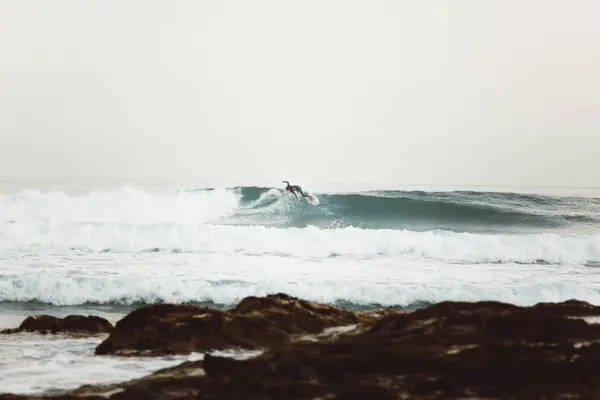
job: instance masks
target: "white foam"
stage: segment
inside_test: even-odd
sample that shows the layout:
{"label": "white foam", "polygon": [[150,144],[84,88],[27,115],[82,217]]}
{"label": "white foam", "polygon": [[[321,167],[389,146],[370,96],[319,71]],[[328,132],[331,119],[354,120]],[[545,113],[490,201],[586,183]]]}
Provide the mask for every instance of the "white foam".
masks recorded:
{"label": "white foam", "polygon": [[[0,237],[0,258],[27,252],[58,252],[89,251],[140,252],[152,249],[172,251],[227,253],[241,253],[254,255],[275,254],[303,257],[349,256],[358,257],[386,256],[433,259],[455,262],[478,263],[509,262],[590,263],[600,261],[600,235],[531,234],[527,235],[493,235],[441,232],[417,232],[394,230],[368,230],[356,228],[320,229],[312,227],[301,229],[281,229],[256,226],[239,226],[231,225],[235,220],[259,213],[265,219],[287,218],[299,206],[292,196],[280,197],[280,191],[275,189],[266,191],[255,201],[242,206],[239,192],[232,190],[162,193],[147,193],[132,189],[124,189],[108,192],[95,192],[85,195],[70,197],[60,192],[41,193],[36,191],[26,191],[13,195],[0,196]],[[213,223],[229,223],[230,225],[213,225]]]}
{"label": "white foam", "polygon": [[228,254],[239,253],[253,255],[276,254],[300,257],[319,257],[338,256],[359,257],[388,256],[433,259],[455,262],[483,263],[506,262],[537,263],[535,262],[582,264],[600,261],[600,235],[580,235],[537,234],[525,235],[493,235],[443,232],[417,232],[393,230],[367,230],[350,227],[337,229],[299,228],[280,229],[257,226],[229,226],[191,223],[169,224],[107,224],[56,222],[22,222],[0,225],[0,255],[6,256],[16,252],[30,251],[43,252],[106,252],[141,252],[150,250],[223,253]]}
{"label": "white foam", "polygon": [[259,226],[241,226],[212,224],[252,211],[257,203],[277,215],[286,213],[285,207],[299,207],[290,195],[273,202],[279,195],[277,190],[267,191],[253,204],[241,206],[238,192],[226,190],[149,194],[129,189],[70,197],[60,193],[23,192],[17,195],[0,197],[0,219],[13,222],[0,224],[0,301],[41,301],[59,305],[81,304],[87,302],[105,303],[205,301],[231,304],[248,295],[262,295],[279,291],[319,301],[347,300],[358,303],[403,304],[419,301],[498,299],[511,302],[554,301],[575,298],[597,302],[598,286],[593,278],[594,269],[587,266],[600,261],[600,236],[545,234],[514,235],[454,233],[441,231],[419,232],[396,230],[370,230],[354,228],[320,229],[315,227],[283,229]]}
{"label": "white foam", "polygon": [[47,261],[30,259],[17,266],[3,262],[0,266],[6,271],[0,280],[0,301],[40,301],[58,305],[76,305],[88,302],[99,303],[169,302],[206,301],[230,305],[247,296],[260,296],[281,292],[307,299],[325,302],[347,301],[360,304],[407,305],[419,301],[436,302],[446,300],[496,300],[525,305],[543,301],[562,301],[574,298],[600,304],[600,287],[596,282],[594,269],[576,265],[568,266],[526,265],[512,264],[496,265],[486,264],[474,265],[448,264],[440,261],[402,260],[391,257],[357,260],[340,258],[310,259],[269,256],[258,257],[241,255],[199,254],[154,254],[145,255],[122,255],[108,254],[104,260],[65,263],[61,265],[48,265]]}
{"label": "white foam", "polygon": [[[195,353],[184,356],[152,357],[153,358],[94,356],[94,348],[105,338],[99,337],[76,339],[57,336],[44,336],[33,334],[19,334],[17,335],[0,335],[0,392],[28,395],[37,395],[52,390],[53,392],[71,390],[85,384],[110,384],[140,378],[160,369],[174,366],[186,361],[203,360],[203,354]],[[220,351],[215,353],[221,356],[243,359],[255,356],[259,353],[252,351],[244,352]]]}
{"label": "white foam", "polygon": [[160,224],[199,223],[217,221],[239,208],[240,195],[232,190],[219,189],[211,191],[160,193],[148,193],[128,188],[118,190],[92,193],[78,196],[68,196],[60,191],[44,192],[30,190],[11,195],[0,196],[0,222],[14,221],[23,225],[30,224],[39,225],[44,222],[50,225],[58,225],[72,223],[105,224]]}

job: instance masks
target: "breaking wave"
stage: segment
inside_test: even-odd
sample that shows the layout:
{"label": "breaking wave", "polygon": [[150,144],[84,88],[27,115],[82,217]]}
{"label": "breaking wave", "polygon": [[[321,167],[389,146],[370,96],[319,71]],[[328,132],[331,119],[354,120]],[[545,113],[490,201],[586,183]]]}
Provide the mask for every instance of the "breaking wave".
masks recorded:
{"label": "breaking wave", "polygon": [[442,193],[386,191],[358,193],[316,193],[322,203],[315,207],[273,188],[241,187],[225,189],[183,190],[165,193],[151,193],[129,188],[71,196],[61,192],[26,191],[0,197],[0,303],[40,302],[58,305],[97,304],[126,304],[188,301],[230,305],[246,296],[282,292],[313,300],[362,306],[371,304],[407,306],[424,302],[495,299],[521,304],[538,301],[556,301],[577,298],[600,303],[600,291],[585,277],[600,265],[600,236],[594,230],[599,221],[600,199],[591,199],[493,193],[459,192]]}

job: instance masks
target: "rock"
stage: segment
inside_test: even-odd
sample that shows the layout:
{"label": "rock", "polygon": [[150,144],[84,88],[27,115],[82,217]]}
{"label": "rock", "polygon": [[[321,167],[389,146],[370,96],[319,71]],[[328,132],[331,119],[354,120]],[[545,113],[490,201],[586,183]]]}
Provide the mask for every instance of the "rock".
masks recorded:
{"label": "rock", "polygon": [[47,400],[51,399],[56,400],[106,400],[106,397],[94,396],[84,396],[86,397],[72,395],[52,396],[54,397],[44,396],[34,396],[18,395],[4,394],[0,393],[0,400]]}
{"label": "rock", "polygon": [[[339,336],[336,340],[323,343],[283,342],[255,358],[243,361],[208,355],[203,362],[195,365],[198,371],[193,378],[190,373],[193,363],[186,366],[188,374],[185,379],[174,378],[164,387],[156,381],[140,381],[136,386],[125,389],[118,398],[143,394],[149,398],[170,399],[165,393],[177,388],[181,394],[189,390],[199,390],[205,398],[236,399],[265,399],[276,398],[297,399],[320,398],[343,399],[379,399],[512,398],[542,399],[551,398],[589,398],[600,389],[600,343],[600,326],[589,324],[582,320],[569,318],[569,312],[548,312],[550,308],[568,310],[565,304],[524,308],[494,302],[472,303],[454,303],[446,302],[407,314],[397,313],[384,316],[368,329],[357,334]],[[575,313],[584,314],[584,306]],[[162,393],[154,398],[151,393]]]}
{"label": "rock", "polygon": [[[357,335],[340,337],[337,341],[328,343],[287,343],[248,361],[237,361],[211,356],[204,358],[206,378],[222,387],[235,387],[242,392],[253,393],[252,398],[297,398],[333,395],[337,398],[351,398],[357,393],[369,393],[368,398],[445,398],[468,397],[507,398],[517,394],[521,398],[539,399],[573,395],[577,398],[589,398],[590,394],[600,390],[600,326],[589,324],[582,320],[569,318],[568,312],[552,314],[544,307],[522,308],[500,303],[444,303],[411,313],[385,316],[369,329]],[[565,310],[571,306],[557,305],[556,309]]]}
{"label": "rock", "polygon": [[352,324],[368,320],[368,316],[330,306],[302,300],[283,294],[278,294],[261,298],[249,297],[242,300],[235,309],[227,311],[212,309],[195,305],[153,305],[137,309],[119,321],[108,338],[96,348],[96,354],[151,356],[171,354],[183,354],[220,349],[242,348],[247,349],[258,349],[287,341],[295,336],[303,334],[317,334],[329,327]]}
{"label": "rock", "polygon": [[[116,385],[83,387],[68,394],[79,398],[142,399],[169,400],[183,398],[214,399],[338,399],[446,399],[450,398],[521,399],[596,399],[600,393],[600,325],[590,324],[577,317],[596,314],[597,308],[586,303],[570,302],[521,307],[495,302],[468,303],[446,302],[409,313],[388,313],[354,331],[327,338],[324,342],[283,340],[284,335],[314,331],[330,324],[354,322],[361,324],[363,316],[279,295],[260,299],[250,298],[230,312],[220,312],[200,320],[218,318],[221,324],[206,325],[198,332],[217,343],[217,334],[226,333],[222,342],[231,345],[244,340],[258,346],[260,334],[249,330],[262,328],[271,347],[257,357],[243,361],[206,354],[203,361],[189,362],[157,372],[145,378]],[[205,308],[191,306],[148,307],[126,325],[155,318],[167,320],[176,326]],[[132,336],[142,335],[144,326],[154,333],[163,325],[146,322],[139,331],[129,331]],[[174,330],[178,338],[195,337],[192,330]],[[264,318],[264,329],[254,318]],[[224,328],[229,324],[240,324],[231,326],[232,332]]]}
{"label": "rock", "polygon": [[26,318],[17,329],[10,329],[2,331],[2,333],[9,334],[13,333],[28,332],[50,333],[54,334],[59,333],[81,333],[90,334],[107,333],[111,331],[113,327],[106,319],[95,316],[89,316],[71,315],[64,318],[59,318],[48,315],[40,315],[38,316],[31,316]]}
{"label": "rock", "polygon": [[570,300],[560,303],[539,303],[534,306],[534,308],[540,311],[546,311],[555,315],[572,316],[596,316],[600,315],[600,307],[592,305],[586,302],[575,300]]}

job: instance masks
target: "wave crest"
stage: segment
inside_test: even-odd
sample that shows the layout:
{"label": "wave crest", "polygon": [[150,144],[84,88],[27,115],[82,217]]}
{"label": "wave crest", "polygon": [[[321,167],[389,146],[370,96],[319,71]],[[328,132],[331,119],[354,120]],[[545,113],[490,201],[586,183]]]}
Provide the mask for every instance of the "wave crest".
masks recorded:
{"label": "wave crest", "polygon": [[0,223],[39,223],[135,224],[141,226],[154,224],[177,225],[210,223],[288,227],[318,226],[324,228],[355,227],[375,229],[384,228],[392,229],[469,231],[473,232],[492,231],[508,231],[512,229],[530,229],[535,230],[571,227],[594,228],[600,221],[600,199],[566,198],[502,193],[452,192],[420,192],[384,191],[340,194],[317,193],[322,205],[315,207],[276,188],[252,187],[236,187],[227,189],[209,189],[183,190],[171,193],[148,193],[128,188],[105,192],[95,192],[80,196],[68,196],[61,192],[47,192],[27,191],[0,197]]}

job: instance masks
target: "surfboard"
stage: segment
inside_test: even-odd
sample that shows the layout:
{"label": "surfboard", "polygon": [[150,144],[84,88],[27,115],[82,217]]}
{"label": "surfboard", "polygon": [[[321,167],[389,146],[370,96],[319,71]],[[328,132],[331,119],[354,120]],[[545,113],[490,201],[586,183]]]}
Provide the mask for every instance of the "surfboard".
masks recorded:
{"label": "surfboard", "polygon": [[313,194],[309,194],[309,197],[306,197],[308,203],[315,206],[320,204],[320,201],[317,196]]}

